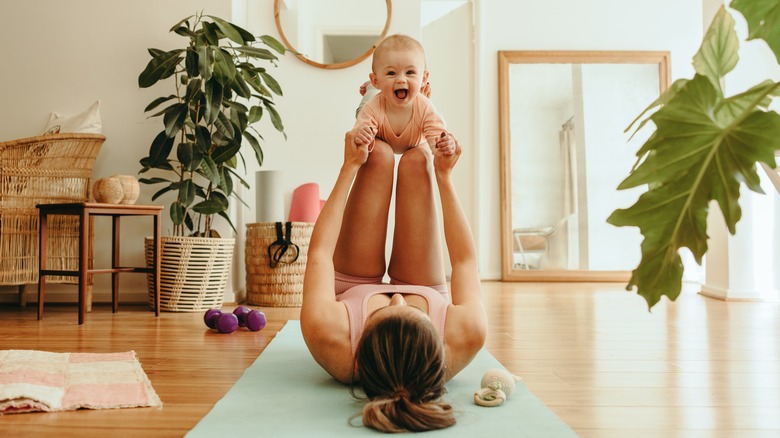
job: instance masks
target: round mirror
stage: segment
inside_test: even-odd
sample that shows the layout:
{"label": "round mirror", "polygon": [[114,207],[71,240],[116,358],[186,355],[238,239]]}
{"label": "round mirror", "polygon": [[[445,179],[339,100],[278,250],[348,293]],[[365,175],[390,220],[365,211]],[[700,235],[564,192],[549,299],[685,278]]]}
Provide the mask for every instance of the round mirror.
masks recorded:
{"label": "round mirror", "polygon": [[275,0],[274,9],[275,22],[281,38],[289,50],[306,63],[320,68],[333,69],[345,68],[357,64],[372,54],[376,46],[386,35],[389,28],[391,16],[391,0]]}

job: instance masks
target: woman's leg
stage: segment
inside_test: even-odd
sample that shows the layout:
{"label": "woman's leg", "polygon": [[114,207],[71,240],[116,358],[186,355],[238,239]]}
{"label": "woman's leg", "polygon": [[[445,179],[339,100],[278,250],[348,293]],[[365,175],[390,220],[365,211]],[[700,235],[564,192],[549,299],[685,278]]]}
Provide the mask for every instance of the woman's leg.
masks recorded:
{"label": "woman's leg", "polygon": [[446,280],[444,270],[443,253],[437,212],[435,208],[432,155],[426,144],[411,149],[404,153],[399,162],[396,198],[395,228],[392,252],[388,272],[391,278],[409,284],[430,286],[445,284]]}
{"label": "woman's leg", "polygon": [[347,275],[359,277],[380,277],[384,275],[386,267],[385,260],[385,246],[387,234],[388,215],[393,186],[394,158],[393,152],[387,143],[378,140],[367,161],[359,170],[350,192],[345,209],[344,216],[334,256],[334,266],[336,271]]}

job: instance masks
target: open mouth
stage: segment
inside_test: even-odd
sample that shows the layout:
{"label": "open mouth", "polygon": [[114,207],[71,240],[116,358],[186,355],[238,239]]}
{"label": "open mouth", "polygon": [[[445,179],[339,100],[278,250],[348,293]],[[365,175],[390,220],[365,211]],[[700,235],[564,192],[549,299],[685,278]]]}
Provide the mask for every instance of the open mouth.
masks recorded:
{"label": "open mouth", "polygon": [[402,100],[406,98],[408,94],[408,90],[404,89],[398,89],[394,91],[394,93],[397,98]]}

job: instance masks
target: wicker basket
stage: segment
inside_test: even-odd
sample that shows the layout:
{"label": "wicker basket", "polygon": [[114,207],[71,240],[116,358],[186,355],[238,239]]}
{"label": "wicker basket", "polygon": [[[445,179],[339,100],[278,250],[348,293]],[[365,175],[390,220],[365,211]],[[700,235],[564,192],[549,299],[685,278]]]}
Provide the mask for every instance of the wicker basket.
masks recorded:
{"label": "wicker basket", "polygon": [[270,266],[271,260],[268,254],[268,247],[277,240],[276,223],[272,222],[247,224],[246,257],[247,302],[252,305],[276,307],[298,307],[302,304],[303,281],[306,265],[309,242],[314,227],[314,223],[293,222],[290,241],[299,247],[298,259],[291,263],[278,263],[274,268]]}
{"label": "wicker basket", "polygon": [[[94,163],[106,136],[97,134],[70,134],[66,133],[33,137],[0,143],[0,285],[22,285],[38,283],[39,233],[39,214],[36,204],[84,202],[89,200],[90,180]],[[78,246],[79,230],[77,217],[53,216],[48,222],[47,268],[55,270],[76,270],[78,265]],[[60,283],[77,283],[77,277],[47,276],[47,282]]]}
{"label": "wicker basket", "polygon": [[[235,239],[231,238],[207,238],[163,236],[161,240],[160,301],[160,311],[193,312],[222,307],[224,294],[232,263]],[[148,236],[145,240],[145,257],[147,266],[151,267],[153,263],[153,239]],[[154,309],[154,280],[151,274],[147,274],[149,305]]]}

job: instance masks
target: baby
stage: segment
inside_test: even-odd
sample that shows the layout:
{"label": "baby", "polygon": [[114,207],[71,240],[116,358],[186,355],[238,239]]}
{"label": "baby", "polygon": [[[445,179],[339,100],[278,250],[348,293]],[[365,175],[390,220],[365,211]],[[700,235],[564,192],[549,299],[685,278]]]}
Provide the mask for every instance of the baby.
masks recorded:
{"label": "baby", "polygon": [[369,152],[373,149],[376,139],[386,142],[396,154],[402,154],[407,150],[426,143],[432,148],[442,147],[446,150],[454,149],[454,139],[446,131],[445,123],[429,99],[421,92],[427,85],[428,72],[426,68],[424,51],[420,43],[413,38],[403,35],[392,35],[383,40],[377,47],[374,53],[371,72],[369,76],[371,85],[380,91],[372,97],[359,109],[353,130],[356,145],[368,145]]}

